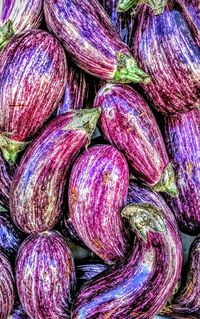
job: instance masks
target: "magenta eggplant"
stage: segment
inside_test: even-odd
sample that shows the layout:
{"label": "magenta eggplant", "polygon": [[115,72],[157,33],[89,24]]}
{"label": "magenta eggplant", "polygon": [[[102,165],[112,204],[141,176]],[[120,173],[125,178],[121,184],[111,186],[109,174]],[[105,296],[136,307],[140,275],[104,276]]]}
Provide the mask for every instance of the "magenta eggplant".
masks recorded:
{"label": "magenta eggplant", "polygon": [[72,319],[98,319],[102,318],[123,319],[152,319],[159,311],[163,306],[169,297],[176,285],[180,275],[182,262],[182,249],[181,242],[177,227],[172,213],[164,201],[158,194],[154,193],[147,189],[142,189],[136,185],[132,184],[129,191],[129,200],[132,204],[124,208],[122,212],[122,216],[128,218],[133,229],[136,235],[132,252],[128,255],[120,262],[110,267],[109,270],[104,272],[84,285],[76,296],[72,311]]}
{"label": "magenta eggplant", "polygon": [[63,44],[65,48],[70,54],[79,67],[94,76],[107,80],[112,80],[118,82],[142,82],[147,83],[149,82],[149,78],[143,71],[138,68],[136,61],[130,53],[129,49],[123,42],[117,33],[108,16],[97,0],[82,0],[81,2],[77,0],[72,0],[67,2],[64,0],[44,0],[44,10],[46,23],[50,31],[54,33]]}
{"label": "magenta eggplant", "polygon": [[159,112],[166,114],[184,113],[200,105],[200,49],[194,38],[193,30],[184,18],[183,10],[177,2],[181,2],[183,7],[183,1],[170,1],[161,15],[154,15],[150,8],[144,5],[139,7],[138,21],[135,34],[131,44],[133,51],[139,62],[139,64],[150,76],[152,80],[147,86],[142,86],[145,93]]}
{"label": "magenta eggplant", "polygon": [[163,191],[173,195],[177,194],[173,168],[169,160],[161,133],[158,126],[155,118],[148,105],[139,94],[130,87],[117,84],[106,84],[97,94],[94,103],[94,107],[100,107],[102,111],[100,121],[100,126],[104,136],[107,140],[125,154],[128,160],[130,165],[137,177],[152,187],[157,191]]}
{"label": "magenta eggplant", "polygon": [[9,161],[15,161],[18,152],[26,146],[25,141],[34,135],[54,111],[63,94],[66,81],[67,67],[64,50],[55,38],[46,32],[39,30],[31,30],[17,36],[13,37],[0,55],[0,147],[5,158]]}
{"label": "magenta eggplant", "polygon": [[81,239],[92,251],[106,262],[111,263],[123,257],[128,248],[128,237],[120,216],[120,210],[125,205],[128,188],[129,174],[127,162],[122,154],[115,148],[109,145],[98,145],[92,147],[87,150],[78,158],[73,166],[69,183],[68,196],[70,217],[73,225],[77,233]]}
{"label": "magenta eggplant", "polygon": [[7,209],[9,208],[9,196],[11,184],[12,179],[13,175],[13,168],[10,168],[3,158],[3,157],[0,152],[0,205]]}
{"label": "magenta eggplant", "polygon": [[194,110],[183,115],[179,115],[165,118],[165,139],[168,152],[171,161],[173,160],[179,194],[176,198],[167,199],[174,213],[179,226],[182,231],[190,235],[196,235],[200,233],[200,158],[200,129],[199,125],[200,121],[200,113],[198,110]]}
{"label": "magenta eggplant", "polygon": [[16,261],[16,280],[19,297],[22,305],[25,311],[31,318],[40,319],[63,319],[70,318],[69,307],[72,300],[72,294],[75,282],[75,272],[73,260],[70,249],[62,236],[57,232],[50,231],[35,235],[32,235],[27,238],[19,249]]}
{"label": "magenta eggplant", "polygon": [[0,13],[0,49],[2,49],[14,34],[20,33],[24,31],[36,28],[40,25],[42,14],[42,0],[19,0],[21,1],[15,0],[6,0],[1,2]]}
{"label": "magenta eggplant", "polygon": [[108,269],[108,266],[105,264],[99,261],[91,260],[86,260],[76,265],[76,272],[77,286],[79,290],[80,288],[80,287],[88,281],[90,280],[104,271]]}
{"label": "magenta eggplant", "polygon": [[30,146],[24,155],[17,170],[12,183],[10,203],[11,215],[16,225],[26,233],[36,233],[51,229],[56,223],[61,215],[61,208],[66,181],[66,174],[74,158],[81,149],[88,144],[95,127],[100,114],[98,110],[89,110],[84,110],[66,112],[67,114],[58,116],[47,125]]}
{"label": "magenta eggplant", "polygon": [[30,319],[30,318],[24,311],[22,306],[20,305],[22,304],[15,306],[12,311],[10,315],[7,319]]}
{"label": "magenta eggplant", "polygon": [[11,266],[6,257],[0,252],[0,297],[0,318],[3,319],[7,319],[7,318],[11,311],[14,303],[14,279],[12,271]]}

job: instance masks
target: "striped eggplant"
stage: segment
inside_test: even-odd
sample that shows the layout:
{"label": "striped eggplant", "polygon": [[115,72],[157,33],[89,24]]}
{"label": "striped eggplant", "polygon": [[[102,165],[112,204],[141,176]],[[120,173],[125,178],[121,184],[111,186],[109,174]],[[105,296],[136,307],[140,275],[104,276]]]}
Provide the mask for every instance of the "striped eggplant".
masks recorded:
{"label": "striped eggplant", "polygon": [[133,30],[134,22],[134,17],[132,13],[126,13],[120,14],[117,10],[117,6],[118,0],[99,0],[99,1],[106,11],[110,17],[110,18],[118,33],[121,37],[124,43],[129,44]]}
{"label": "striped eggplant", "polygon": [[125,12],[131,9],[136,7],[140,4],[146,4],[152,9],[154,14],[157,15],[161,14],[163,12],[166,5],[167,0],[118,0],[118,3],[117,8],[118,12]]}
{"label": "striped eggplant", "polygon": [[59,229],[62,234],[76,244],[85,248],[86,246],[82,240],[79,237],[73,225],[71,218],[64,215],[61,219],[59,224],[60,228]]}
{"label": "striped eggplant", "polygon": [[109,270],[104,272],[84,285],[76,296],[72,311],[72,319],[98,319],[102,318],[123,319],[150,319],[155,316],[163,306],[172,292],[180,276],[182,261],[182,249],[181,242],[174,218],[173,214],[159,195],[148,190],[140,188],[132,184],[129,193],[129,200],[132,204],[125,207],[122,211],[122,216],[128,219],[136,235],[132,251],[120,262],[110,267]]}
{"label": "striped eggplant", "polygon": [[124,153],[138,178],[148,184],[157,191],[166,192],[174,196],[177,192],[174,175],[173,167],[169,160],[165,147],[163,139],[155,118],[148,105],[139,94],[130,87],[117,84],[106,84],[97,94],[93,106],[101,108],[101,113],[100,126],[104,136],[108,141]]}
{"label": "striped eggplant", "polygon": [[62,236],[57,232],[53,231],[50,231],[39,234],[31,235],[27,238],[19,249],[16,261],[16,280],[19,297],[22,305],[25,311],[31,318],[40,319],[65,319],[70,317],[69,307],[71,303],[75,280],[75,273],[74,264],[70,249]]}
{"label": "striped eggplant", "polygon": [[76,265],[76,272],[77,286],[79,290],[81,286],[88,281],[98,275],[104,271],[108,269],[108,266],[105,264],[99,261],[91,260],[86,260]]}
{"label": "striped eggplant", "polygon": [[14,177],[11,189],[10,207],[11,211],[11,216],[16,225],[26,233],[36,233],[51,229],[57,222],[61,214],[61,208],[66,181],[66,174],[74,158],[81,149],[88,144],[95,127],[100,114],[98,110],[81,110],[77,111],[71,111],[57,117],[48,124],[29,147],[22,159]]}
{"label": "striped eggplant", "polygon": [[8,258],[9,256],[11,261],[12,261],[16,254],[21,244],[25,237],[25,235],[14,225],[10,216],[7,212],[0,212],[0,249]]}
{"label": "striped eggplant", "polygon": [[13,37],[0,55],[0,147],[6,160],[11,161],[15,161],[18,152],[25,147],[27,139],[33,136],[54,111],[63,94],[66,81],[67,67],[64,50],[55,38],[46,32],[39,30],[31,30],[17,36]]}
{"label": "striped eggplant", "polygon": [[36,28],[40,25],[42,14],[42,0],[6,0],[0,2],[0,49],[2,49],[7,43],[14,34],[18,34],[24,31]]}
{"label": "striped eggplant", "polygon": [[69,1],[63,0],[44,0],[44,12],[47,26],[58,38],[63,44],[65,48],[70,54],[79,67],[94,76],[107,80],[111,80],[115,82],[142,82],[146,84],[149,82],[149,78],[143,71],[138,68],[136,61],[130,53],[129,49],[123,42],[117,33],[108,16],[97,0],[81,0],[83,1],[73,0]]}
{"label": "striped eggplant", "polygon": [[179,226],[182,232],[184,232],[190,235],[196,235],[200,233],[200,125],[199,127],[200,119],[200,112],[197,110],[193,110],[183,115],[179,115],[165,118],[165,137],[166,145],[170,159],[174,164],[178,190],[179,190],[179,195],[175,198],[168,199],[170,205],[176,217]]}
{"label": "striped eggplant", "polygon": [[179,0],[173,1],[169,0],[164,12],[160,15],[156,16],[148,6],[144,5],[139,6],[136,27],[136,32],[132,40],[132,50],[137,58],[140,66],[151,76],[152,81],[146,86],[142,86],[145,93],[152,102],[158,111],[165,114],[169,114],[184,113],[200,105],[200,48],[194,38],[194,31],[186,21],[184,17],[183,11],[178,2],[184,3]]}
{"label": "striped eggplant", "polygon": [[7,319],[7,318],[11,311],[14,303],[14,279],[12,271],[11,266],[6,257],[0,251],[0,318],[3,319]]}
{"label": "striped eggplant", "polygon": [[11,168],[5,161],[0,152],[0,205],[7,209],[9,208],[9,195],[11,184],[12,179],[14,171],[14,167]]}
{"label": "striped eggplant", "polygon": [[122,154],[115,148],[109,145],[96,145],[85,151],[76,161],[71,172],[69,184],[68,195],[70,218],[75,229],[80,238],[92,251],[106,262],[111,263],[124,256],[128,248],[128,237],[120,216],[120,209],[125,205],[128,188],[129,174],[127,162]]}
{"label": "striped eggplant", "polygon": [[30,319],[30,318],[24,311],[22,306],[21,305],[21,304],[17,306],[13,308],[13,309],[10,315],[7,319]]}

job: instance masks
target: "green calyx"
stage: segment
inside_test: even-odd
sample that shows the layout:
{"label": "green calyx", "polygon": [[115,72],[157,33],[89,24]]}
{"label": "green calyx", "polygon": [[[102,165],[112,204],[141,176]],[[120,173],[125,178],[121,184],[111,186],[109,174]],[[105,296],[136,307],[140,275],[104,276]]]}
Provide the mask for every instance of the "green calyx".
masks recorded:
{"label": "green calyx", "polygon": [[175,197],[178,196],[178,188],[177,190],[175,175],[172,163],[169,163],[165,169],[163,174],[160,180],[157,184],[153,186],[153,190],[157,192],[164,192],[171,196],[171,197]]}
{"label": "green calyx", "polygon": [[15,163],[19,152],[20,152],[30,143],[28,142],[21,142],[10,139],[6,133],[1,133],[0,136],[0,148],[2,152],[4,158],[7,162],[11,163]]}
{"label": "green calyx", "polygon": [[164,233],[166,232],[166,228],[163,216],[161,211],[151,204],[146,203],[144,204],[131,204],[127,206],[123,209],[121,214],[124,218],[128,219],[132,229],[140,238],[146,242],[147,242],[148,236],[148,232],[150,231]]}
{"label": "green calyx", "polygon": [[140,4],[145,4],[149,6],[153,11],[155,15],[159,15],[162,14],[167,3],[167,0],[119,0],[118,2],[117,11],[120,12],[125,12],[131,9],[136,7]]}
{"label": "green calyx", "polygon": [[2,50],[7,43],[14,34],[13,26],[12,25],[12,21],[10,20],[8,20],[4,25],[0,27],[0,50]]}
{"label": "green calyx", "polygon": [[150,77],[143,71],[139,68],[136,61],[133,56],[119,52],[117,55],[117,70],[115,73],[113,80],[116,83],[132,83],[130,82],[148,84],[150,81]]}

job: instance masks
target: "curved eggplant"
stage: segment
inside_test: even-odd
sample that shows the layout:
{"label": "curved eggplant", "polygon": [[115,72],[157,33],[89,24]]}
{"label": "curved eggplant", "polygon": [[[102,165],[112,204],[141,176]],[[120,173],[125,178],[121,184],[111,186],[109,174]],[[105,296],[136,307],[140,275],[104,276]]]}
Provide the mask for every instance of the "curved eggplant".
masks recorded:
{"label": "curved eggplant", "polygon": [[11,216],[16,225],[26,233],[36,233],[51,229],[57,222],[61,214],[61,207],[66,181],[66,174],[74,158],[81,149],[88,144],[96,126],[100,114],[98,110],[80,110],[78,111],[70,111],[65,115],[61,115],[57,117],[48,124],[30,146],[22,159],[14,177],[11,190],[10,203]]}
{"label": "curved eggplant", "polygon": [[77,233],[82,240],[92,251],[106,262],[111,263],[124,256],[128,248],[128,238],[120,216],[120,210],[125,205],[128,189],[129,174],[127,162],[122,154],[115,148],[109,145],[98,145],[90,148],[83,153],[76,161],[72,169],[70,177],[68,193],[69,207],[70,217],[73,225]]}
{"label": "curved eggplant", "polygon": [[128,86],[123,86],[119,84],[106,84],[97,94],[94,103],[94,107],[100,107],[102,112],[101,113],[100,124],[104,137],[112,144],[125,154],[127,158],[137,177],[153,188],[157,191],[166,192],[173,196],[177,194],[173,167],[169,160],[161,133],[155,118],[148,105],[138,93]]}
{"label": "curved eggplant", "polygon": [[19,151],[27,145],[26,141],[35,134],[38,130],[50,116],[56,108],[63,94],[66,81],[67,66],[65,54],[63,48],[55,38],[48,33],[40,30],[31,30],[20,35],[13,37],[0,55],[0,147],[6,160],[14,162]]}
{"label": "curved eggplant", "polygon": [[119,0],[118,3],[117,8],[118,12],[125,12],[131,9],[132,8],[137,7],[139,4],[144,3],[148,5],[153,11],[155,15],[158,15],[162,13],[163,12],[167,2],[167,0]]}
{"label": "curved eggplant", "polygon": [[14,171],[14,167],[12,168],[7,164],[0,152],[0,205],[5,208],[8,209],[9,207],[9,196],[11,184],[12,179]]}
{"label": "curved eggplant", "polygon": [[199,125],[200,121],[200,113],[197,109],[182,115],[165,118],[165,137],[166,145],[170,159],[173,160],[179,194],[176,198],[169,198],[168,201],[174,213],[179,226],[182,232],[184,232],[190,235],[196,235],[200,233],[200,129]]}
{"label": "curved eggplant", "polygon": [[12,309],[14,302],[14,277],[12,271],[11,266],[6,257],[0,252],[0,318],[3,319],[7,319],[7,317],[10,313]]}
{"label": "curved eggplant", "polygon": [[142,189],[132,184],[131,189],[131,198],[129,194],[129,199],[132,203],[123,209],[122,216],[129,219],[130,224],[136,235],[133,248],[129,255],[120,262],[112,266],[106,271],[84,285],[76,296],[72,311],[72,319],[97,319],[104,318],[127,319],[150,319],[159,312],[173,291],[176,285],[180,275],[182,262],[182,249],[180,237],[175,222],[173,214],[159,195],[146,189]]}
{"label": "curved eggplant", "polygon": [[76,265],[76,272],[77,286],[79,290],[80,288],[80,287],[88,281],[90,280],[104,271],[108,269],[108,266],[100,261],[91,260],[89,261],[85,261],[80,263]]}
{"label": "curved eggplant", "polygon": [[6,0],[1,2],[0,11],[0,49],[2,49],[7,43],[14,34],[18,34],[24,31],[36,28],[40,25],[41,20],[42,16],[42,0],[12,0],[10,1]]}
{"label": "curved eggplant", "polygon": [[187,23],[184,17],[182,10],[178,4],[179,1],[168,1],[168,4],[162,14],[156,16],[147,6],[143,5],[139,7],[138,22],[135,35],[132,41],[133,51],[137,58],[140,66],[149,74],[152,80],[148,85],[142,86],[145,93],[153,103],[157,111],[168,115],[187,112],[200,105],[200,48],[196,42],[193,35],[193,31]]}
{"label": "curved eggplant", "polygon": [[30,319],[30,318],[24,311],[22,305],[17,305],[19,306],[14,307],[10,315],[7,319]]}
{"label": "curved eggplant", "polygon": [[82,0],[81,2],[77,0],[72,0],[67,2],[64,0],[44,0],[44,11],[47,26],[63,44],[65,48],[71,55],[80,68],[95,76],[107,80],[111,80],[117,82],[142,82],[147,83],[149,82],[149,78],[143,71],[138,68],[136,61],[130,53],[129,49],[120,38],[106,13],[97,0]]}
{"label": "curved eggplant", "polygon": [[75,273],[74,264],[70,249],[62,236],[57,232],[53,231],[50,231],[35,235],[32,235],[27,238],[19,249],[16,261],[16,280],[19,297],[22,305],[25,311],[31,318],[44,319],[64,319],[69,318],[69,307],[72,300],[71,298],[74,287],[75,279]]}

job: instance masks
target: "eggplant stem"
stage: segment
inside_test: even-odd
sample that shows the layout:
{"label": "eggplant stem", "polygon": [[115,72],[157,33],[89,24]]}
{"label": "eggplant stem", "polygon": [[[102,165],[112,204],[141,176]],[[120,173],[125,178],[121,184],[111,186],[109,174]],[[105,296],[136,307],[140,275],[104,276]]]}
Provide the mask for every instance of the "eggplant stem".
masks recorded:
{"label": "eggplant stem", "polygon": [[159,192],[164,192],[171,196],[171,197],[175,197],[178,196],[178,192],[179,193],[176,185],[175,172],[174,174],[173,164],[171,163],[169,163],[165,169],[163,175],[162,175],[160,180],[157,184],[152,187],[154,191]]}
{"label": "eggplant stem", "polygon": [[153,11],[155,15],[159,15],[163,13],[164,10],[167,3],[167,0],[120,0],[118,1],[117,10],[119,12],[126,12],[131,9],[136,7],[140,4],[145,4],[149,6]]}
{"label": "eggplant stem", "polygon": [[11,164],[11,163],[15,163],[19,152],[20,152],[25,149],[25,147],[31,142],[21,142],[14,140],[11,139],[7,136],[10,134],[6,133],[1,133],[0,136],[0,148],[2,152],[4,159]]}
{"label": "eggplant stem", "polygon": [[7,43],[14,34],[14,32],[12,22],[11,20],[8,20],[4,25],[0,27],[0,50],[2,50]]}

